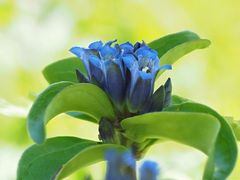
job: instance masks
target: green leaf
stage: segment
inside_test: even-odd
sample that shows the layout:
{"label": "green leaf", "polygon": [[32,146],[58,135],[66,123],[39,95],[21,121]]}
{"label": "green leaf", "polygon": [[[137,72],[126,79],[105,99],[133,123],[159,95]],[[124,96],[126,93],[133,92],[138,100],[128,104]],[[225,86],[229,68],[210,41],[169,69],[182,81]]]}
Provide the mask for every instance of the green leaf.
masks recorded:
{"label": "green leaf", "polygon": [[[86,71],[84,65],[80,59],[76,57],[70,57],[72,58],[68,58],[61,60],[57,61],[51,64],[44,68],[43,73],[43,74],[45,78],[50,84],[63,81],[76,82],[78,82],[76,73],[76,69],[77,69],[86,76]],[[69,112],[67,114],[75,118],[76,118],[93,122],[95,122],[95,119],[85,114],[83,114],[79,112]]]}
{"label": "green leaf", "polygon": [[101,117],[105,117],[111,119],[115,117],[113,108],[106,94],[101,89],[96,86],[92,84],[87,84],[83,83],[79,84],[71,84],[71,86],[65,87],[56,93],[49,94],[49,92],[55,91],[57,84],[61,84],[63,83],[58,83],[51,86],[39,96],[39,98],[35,101],[28,117],[28,128],[31,136],[36,143],[42,143],[45,138],[45,126],[47,122],[60,113],[78,111],[91,117],[96,120],[97,123]]}
{"label": "green leaf", "polygon": [[42,143],[45,137],[45,130],[44,125],[45,127],[44,120],[44,115],[46,111],[48,105],[57,94],[61,91],[68,86],[73,85],[73,83],[71,82],[60,82],[51,85],[38,96],[31,108],[27,118],[28,122],[28,130],[33,140],[37,143]]}
{"label": "green leaf", "polygon": [[48,139],[44,144],[40,145],[33,145],[26,150],[23,154],[18,164],[17,177],[18,180],[49,180],[56,179],[58,172],[62,177],[66,177],[66,175],[69,175],[78,169],[92,164],[100,161],[104,160],[104,154],[106,150],[111,149],[122,150],[125,148],[119,145],[99,144],[96,142],[88,140],[78,138],[74,137],[57,137]]}
{"label": "green leaf", "polygon": [[171,99],[172,101],[171,100],[171,105],[178,105],[186,102],[190,102],[192,101],[186,98],[183,98],[179,96],[175,95],[173,95]]}
{"label": "green leaf", "polygon": [[114,119],[115,117],[114,111],[111,103],[108,97],[103,90],[98,87],[95,85],[87,83],[81,83],[79,84],[75,84],[66,88],[56,95],[49,105],[46,111],[45,116],[45,122],[47,122],[57,115],[64,112],[75,111],[83,112],[84,113],[95,118],[98,122],[102,116],[110,119]]}
{"label": "green leaf", "polygon": [[67,112],[66,114],[72,117],[79,119],[84,120],[95,123],[97,122],[96,119],[86,114],[79,112]]}
{"label": "green leaf", "polygon": [[219,131],[220,125],[217,119],[212,116],[207,114],[201,113],[167,112],[154,112],[128,118],[123,120],[121,124],[125,132],[127,137],[131,139],[140,143],[148,139],[164,138],[185,144],[191,146],[200,150],[206,154],[209,154],[214,146],[217,136]]}
{"label": "green leaf", "polygon": [[49,138],[44,144],[38,145],[33,145],[26,150],[23,154],[19,162],[17,173],[17,180],[30,180],[34,179],[36,180],[49,179],[53,179],[57,173],[62,167],[66,163],[73,157],[78,153],[85,149],[89,147],[97,144],[96,142],[77,138],[75,137],[58,137],[54,138]]}
{"label": "green leaf", "polygon": [[82,167],[104,160],[104,158],[106,151],[110,149],[114,149],[118,151],[127,151],[127,149],[123,146],[115,144],[99,144],[101,145],[92,146],[83,151],[80,152],[65,164],[64,165],[57,175],[57,179],[61,179],[66,177],[73,173],[75,171]]}
{"label": "green leaf", "polygon": [[231,126],[238,141],[240,141],[240,120],[234,120],[234,118],[232,117],[224,117]]}
{"label": "green leaf", "polygon": [[70,57],[72,58],[68,58],[61,60],[57,61],[49,65],[43,70],[43,74],[46,80],[51,84],[56,82],[65,81],[78,82],[76,74],[76,69],[78,69],[85,75],[86,75],[86,71],[84,66],[82,62],[79,58],[75,57]]}
{"label": "green leaf", "polygon": [[[175,63],[178,59],[187,54],[193,51],[193,50],[206,48],[210,45],[210,41],[206,39],[200,39],[200,37],[196,34],[192,32],[188,31],[185,31],[177,33],[168,35],[161,38],[150,43],[149,42],[149,46],[157,51],[160,59],[160,65],[164,65],[168,64],[171,65]],[[158,72],[158,77],[165,71],[163,70]]]}
{"label": "green leaf", "polygon": [[158,53],[159,58],[160,58],[167,52],[171,49],[181,44],[191,41],[200,39],[200,38],[196,33],[189,31],[183,31],[181,32],[175,33],[164,36],[158,39],[153,41],[148,44],[151,48],[156,50]]}
{"label": "green leaf", "polygon": [[[217,139],[215,147],[211,155],[212,156],[208,161],[205,171],[204,178],[207,179],[226,179],[229,175],[233,169],[235,165],[237,157],[237,145],[235,137],[233,131],[227,121],[220,115],[215,111],[207,106],[189,101],[185,101],[185,100],[186,99],[182,98],[184,102],[180,104],[176,104],[166,109],[166,111],[183,112],[188,112],[190,113],[195,112],[206,113],[211,115],[218,119],[218,120],[221,125],[220,131],[218,136]],[[180,97],[177,98],[180,99]],[[174,96],[173,99],[175,98]]]}

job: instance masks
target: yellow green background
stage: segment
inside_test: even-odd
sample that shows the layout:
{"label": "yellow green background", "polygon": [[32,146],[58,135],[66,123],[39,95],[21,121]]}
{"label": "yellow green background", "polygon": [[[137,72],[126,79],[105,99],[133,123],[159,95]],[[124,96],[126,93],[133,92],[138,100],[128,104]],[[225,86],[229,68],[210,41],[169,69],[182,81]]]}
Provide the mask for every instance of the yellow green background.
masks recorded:
{"label": "yellow green background", "polygon": [[[71,56],[68,49],[75,45],[87,46],[90,42],[97,40],[106,41],[116,39],[120,42],[128,41],[132,42],[144,40],[148,42],[167,34],[185,30],[194,31],[204,38],[210,39],[212,44],[208,49],[196,51],[184,57],[174,66],[172,71],[165,74],[158,83],[165,81],[167,77],[172,77],[174,93],[211,106],[223,115],[232,116],[236,119],[240,119],[240,19],[240,0],[191,0],[65,0],[0,0],[0,175],[1,179],[15,179],[17,163],[21,154],[26,147],[32,143],[26,131],[26,116],[33,100],[40,91],[47,87],[47,83],[40,72],[46,65],[59,59]],[[202,153],[186,146],[170,142],[154,146],[144,158],[158,161],[161,168],[161,177],[183,180],[200,179],[206,158]],[[48,136],[69,135],[79,136],[96,140],[98,134],[96,125],[78,120],[63,115],[58,117],[48,125]],[[67,179],[79,179],[89,172],[98,180],[103,174],[104,162],[82,170]],[[230,178],[234,180],[240,179],[240,165],[238,165]]]}

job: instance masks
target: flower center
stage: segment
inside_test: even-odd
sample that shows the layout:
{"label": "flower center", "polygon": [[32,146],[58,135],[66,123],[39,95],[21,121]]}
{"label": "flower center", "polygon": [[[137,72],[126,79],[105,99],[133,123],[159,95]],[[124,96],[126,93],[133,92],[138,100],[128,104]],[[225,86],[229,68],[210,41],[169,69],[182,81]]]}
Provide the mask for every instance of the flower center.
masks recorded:
{"label": "flower center", "polygon": [[147,73],[149,73],[151,72],[151,69],[147,66],[144,67],[140,70]]}

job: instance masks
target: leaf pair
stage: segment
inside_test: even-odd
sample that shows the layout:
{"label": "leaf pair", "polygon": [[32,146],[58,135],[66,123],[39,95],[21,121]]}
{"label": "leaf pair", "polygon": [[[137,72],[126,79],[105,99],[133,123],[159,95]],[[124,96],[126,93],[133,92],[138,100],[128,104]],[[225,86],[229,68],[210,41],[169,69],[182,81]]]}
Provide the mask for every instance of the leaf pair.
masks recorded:
{"label": "leaf pair", "polygon": [[94,85],[82,83],[83,84],[74,84],[71,82],[59,82],[51,85],[43,92],[39,96],[35,101],[30,111],[28,118],[28,130],[33,140],[37,143],[43,143],[45,139],[45,126],[47,122],[59,114],[66,112],[73,112],[78,111],[91,117],[90,121],[98,122],[101,117],[105,117],[109,119],[115,119],[114,111],[110,101],[105,93],[101,89]]}
{"label": "leaf pair", "polygon": [[[231,172],[235,164],[237,156],[237,151],[236,140],[230,127],[220,115],[208,107],[197,103],[189,102],[177,104],[171,106],[164,112],[147,113],[147,114],[132,117],[123,120],[121,124],[125,131],[125,135],[129,138],[139,143],[146,141],[144,140],[163,138],[167,140],[171,140],[188,145],[197,149],[208,155],[208,161],[204,175],[204,179],[225,179]],[[27,169],[32,168],[32,172],[36,173],[35,165],[37,168],[39,163],[48,161],[48,156],[42,156],[45,160],[41,159],[34,161],[27,156],[36,157],[31,153],[37,153],[41,152],[45,153],[49,140],[44,145],[35,145],[27,150],[21,159],[19,167],[21,167],[19,177],[28,177]],[[86,160],[90,152],[84,149],[79,149],[80,156],[76,156],[73,161],[71,157],[67,156],[66,162],[61,161],[56,165],[63,175],[58,177],[64,177],[81,167],[88,165],[87,162],[92,163],[91,158]],[[79,143],[84,143],[89,142],[88,147],[83,148],[91,148],[93,143],[96,147],[94,153],[98,153],[101,151],[100,156],[93,156],[97,160],[103,158],[102,151],[101,152],[102,145],[96,145],[96,142],[85,140],[79,140]],[[52,139],[53,144],[52,148],[62,150],[58,146],[54,139]],[[56,150],[49,158],[58,158]],[[71,145],[65,144],[66,149],[70,148],[71,152]],[[80,151],[86,152],[84,157]],[[108,148],[116,146],[114,145],[109,145]],[[45,170],[40,170],[43,175]],[[121,146],[117,146],[121,149],[125,148]],[[53,176],[55,171],[49,174]],[[65,151],[63,156],[65,159]],[[35,177],[36,174],[32,176]]]}
{"label": "leaf pair", "polygon": [[203,179],[226,179],[233,169],[235,165],[237,157],[237,143],[233,132],[230,126],[224,118],[215,111],[204,105],[192,102],[183,98],[177,96],[173,96],[173,105],[166,109],[165,112],[149,113],[139,116],[129,118],[122,121],[123,128],[126,129],[126,136],[140,143],[150,139],[155,139],[162,138],[182,143],[188,145],[197,149],[208,155],[208,160],[206,165]]}

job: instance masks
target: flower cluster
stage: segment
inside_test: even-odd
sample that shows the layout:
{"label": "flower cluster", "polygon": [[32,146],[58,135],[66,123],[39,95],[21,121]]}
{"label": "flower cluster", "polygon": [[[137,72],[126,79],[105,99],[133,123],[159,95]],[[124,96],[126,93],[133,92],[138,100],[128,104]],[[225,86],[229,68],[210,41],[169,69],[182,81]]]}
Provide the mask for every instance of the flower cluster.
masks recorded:
{"label": "flower cluster", "polygon": [[[87,82],[95,84],[102,88],[110,97],[113,103],[119,112],[139,113],[153,111],[160,111],[159,107],[163,108],[166,92],[171,86],[170,80],[163,86],[159,88],[162,90],[155,91],[158,93],[153,95],[154,87],[154,82],[157,74],[160,70],[171,69],[171,65],[159,66],[160,61],[157,52],[146,45],[144,42],[140,43],[138,42],[134,45],[128,42],[121,44],[117,44],[115,39],[104,44],[102,41],[92,42],[88,48],[74,47],[69,50],[81,59],[85,66],[88,76],[86,77],[79,71],[77,71],[77,75],[80,82]],[[163,100],[159,101],[159,92],[162,99]]]}
{"label": "flower cluster", "polygon": [[[137,179],[136,176],[136,161],[133,156],[130,152],[121,153],[114,150],[110,150],[105,153],[105,158],[107,161],[107,170],[105,180],[133,180]],[[142,180],[156,180],[160,172],[159,167],[157,163],[152,161],[144,161],[142,165],[140,166],[139,171],[139,179]]]}

